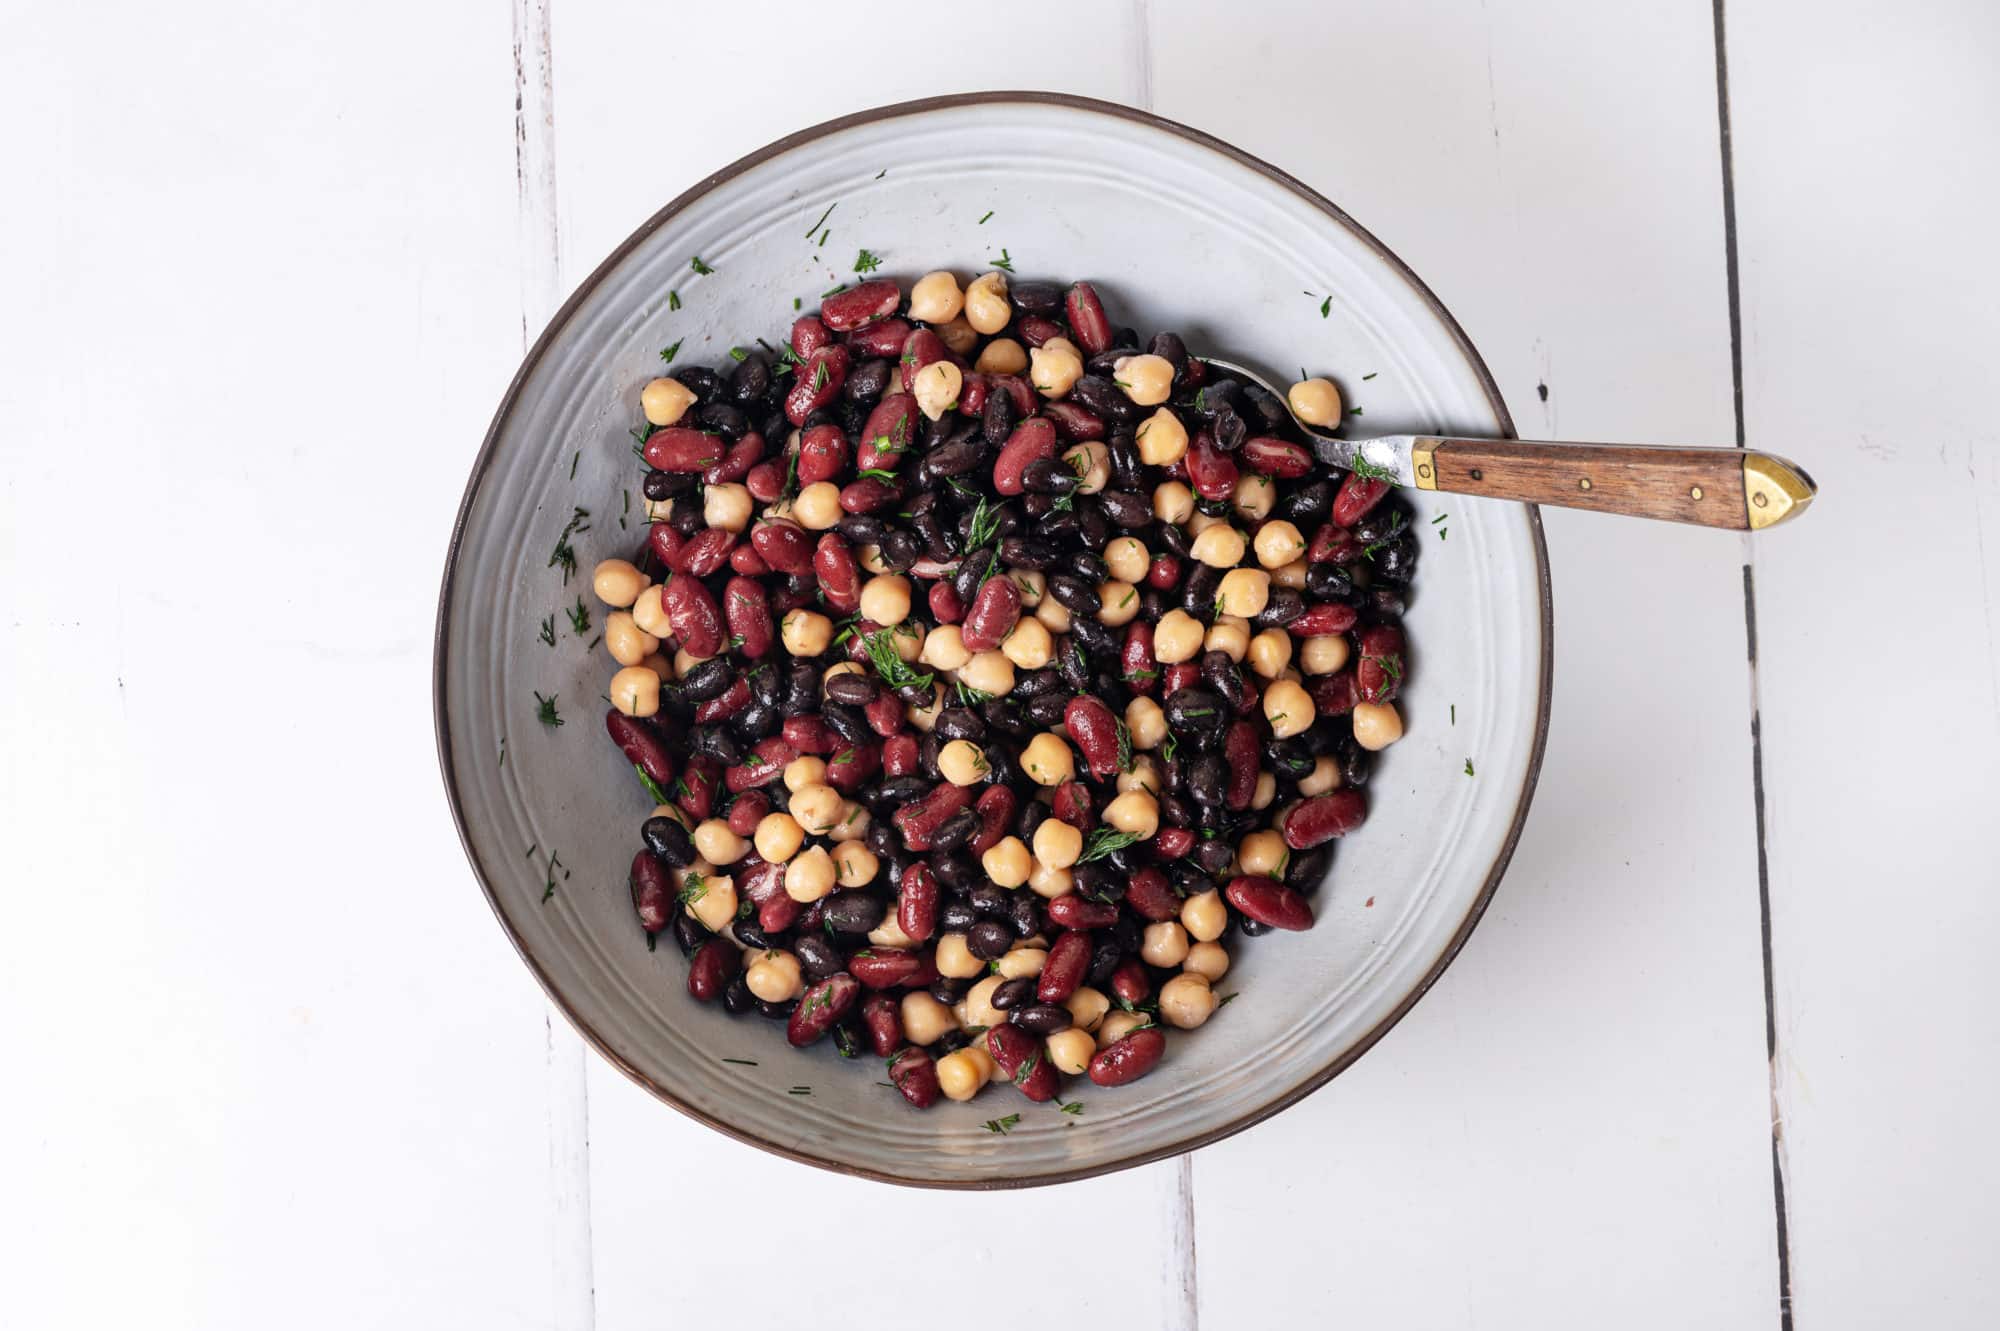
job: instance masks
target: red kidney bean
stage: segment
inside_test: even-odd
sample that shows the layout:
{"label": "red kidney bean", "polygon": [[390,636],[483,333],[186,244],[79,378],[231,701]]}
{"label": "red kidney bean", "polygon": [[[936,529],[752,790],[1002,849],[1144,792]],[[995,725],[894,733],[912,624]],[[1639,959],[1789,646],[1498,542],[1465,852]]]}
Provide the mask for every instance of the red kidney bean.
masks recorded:
{"label": "red kidney bean", "polygon": [[757,554],[772,568],[780,572],[793,575],[811,573],[813,565],[813,544],[802,528],[787,520],[770,520],[757,523],[751,530],[751,543]]}
{"label": "red kidney bean", "polygon": [[1348,473],[1335,497],[1330,515],[1335,526],[1352,527],[1371,511],[1387,494],[1392,487],[1388,481],[1365,478],[1360,473]]}
{"label": "red kidney bean", "polygon": [[1039,407],[1038,395],[1027,379],[1021,375],[993,375],[988,377],[991,391],[1005,391],[1012,400],[1018,416],[1024,418],[1033,414]]}
{"label": "red kidney bean", "polygon": [[707,588],[696,577],[672,576],[666,581],[662,589],[662,603],[680,646],[696,657],[713,657],[721,651],[725,640],[722,616]]}
{"label": "red kidney bean", "polygon": [[1162,674],[1162,693],[1168,697],[1184,688],[1195,686],[1200,683],[1200,670],[1198,664],[1192,661],[1172,664],[1166,667]]}
{"label": "red kidney bean", "polygon": [[1165,1049],[1165,1037],[1157,1027],[1146,1027],[1132,1032],[1096,1054],[1088,1065],[1087,1074],[1093,1083],[1100,1086],[1111,1087],[1127,1084],[1143,1076],[1159,1063]]}
{"label": "red kidney bean", "polygon": [[686,759],[680,779],[679,795],[675,803],[695,824],[709,817],[714,808],[718,792],[722,784],[722,770],[720,762],[709,754],[693,754]]}
{"label": "red kidney bean", "polygon": [[1302,445],[1286,440],[1265,436],[1249,438],[1238,451],[1244,465],[1253,471],[1285,479],[1294,479],[1306,476],[1312,468],[1312,456]]}
{"label": "red kidney bean", "polygon": [[781,892],[758,906],[758,926],[770,935],[792,928],[804,911],[806,906]]}
{"label": "red kidney bean", "polygon": [[[883,770],[886,777],[895,778],[910,775],[918,769],[920,744],[914,735],[896,734],[885,739],[882,754]],[[893,703],[893,695],[883,695],[890,698]]]}
{"label": "red kidney bean", "polygon": [[898,355],[912,330],[912,325],[901,318],[892,318],[865,326],[849,335],[848,344],[857,354],[871,358],[894,357]]}
{"label": "red kidney bean", "polygon": [[905,868],[898,887],[897,924],[912,941],[921,943],[929,940],[935,934],[941,890],[935,875],[927,864],[919,862]]}
{"label": "red kidney bean", "polygon": [[1042,412],[1051,419],[1059,436],[1067,442],[1085,442],[1103,439],[1107,430],[1103,420],[1088,410],[1076,404],[1065,401],[1050,401],[1043,405]]}
{"label": "red kidney bean", "polygon": [[1051,339],[1064,335],[1064,330],[1060,324],[1041,316],[1027,315],[1017,319],[1015,326],[1016,335],[1030,348],[1039,348]]}
{"label": "red kidney bean", "polygon": [[793,352],[797,357],[804,359],[832,342],[832,335],[822,321],[815,315],[803,315],[792,324],[790,340]]}
{"label": "red kidney bean", "polygon": [[814,985],[805,992],[788,1020],[787,1041],[795,1047],[809,1046],[824,1036],[831,1026],[853,1008],[860,995],[860,986],[852,975],[838,973]]}
{"label": "red kidney bean", "polygon": [[899,372],[904,389],[908,391],[912,389],[918,373],[930,364],[947,357],[947,349],[938,334],[927,328],[918,328],[907,337],[899,356]]}
{"label": "red kidney bean", "polygon": [[731,445],[722,459],[703,474],[703,484],[722,484],[742,481],[763,456],[766,444],[762,435],[753,431],[744,435]]}
{"label": "red kidney bean", "polygon": [[797,753],[821,756],[831,755],[844,743],[821,714],[809,713],[787,718],[782,722],[782,742]]}
{"label": "red kidney bean", "polygon": [[1189,483],[1200,497],[1214,501],[1226,500],[1232,497],[1239,476],[1238,466],[1229,455],[1216,447],[1213,436],[1205,429],[1196,434],[1190,444],[1186,457]]}
{"label": "red kidney bean", "polygon": [[1086,281],[1078,281],[1069,288],[1065,296],[1065,310],[1078,345],[1087,356],[1095,356],[1109,349],[1112,343],[1113,331],[1094,286]]}
{"label": "red kidney bean", "polygon": [[877,512],[895,505],[901,497],[898,487],[877,477],[864,477],[843,486],[839,495],[839,504],[844,512],[857,515]]}
{"label": "red kidney bean", "polygon": [[1373,703],[1389,703],[1398,696],[1405,674],[1403,651],[1404,637],[1401,629],[1395,625],[1381,624],[1364,629],[1358,636],[1359,659],[1355,671],[1356,687],[1361,700]]}
{"label": "red kidney bean", "polygon": [[973,806],[980,819],[979,827],[967,844],[972,855],[981,856],[1000,842],[1008,833],[1018,810],[1017,796],[1009,786],[996,784],[988,786],[980,795]]}
{"label": "red kidney bean", "polygon": [[1157,831],[1154,842],[1154,851],[1161,859],[1178,859],[1185,856],[1193,849],[1196,838],[1194,832],[1188,828],[1164,826]]}
{"label": "red kidney bean", "polygon": [[862,1000],[860,1015],[864,1027],[868,1032],[871,1049],[879,1056],[889,1056],[904,1041],[904,1033],[900,1017],[900,1002],[893,996],[880,992],[870,994]]}
{"label": "red kidney bean", "polygon": [[931,849],[931,838],[945,821],[971,804],[972,796],[967,789],[942,781],[928,794],[896,811],[892,818],[909,850],[921,851]]}
{"label": "red kidney bean", "polygon": [[721,436],[686,427],[668,427],[652,433],[641,449],[648,464],[656,469],[675,472],[704,472],[721,461],[728,447]]}
{"label": "red kidney bean", "polygon": [[990,376],[975,372],[966,372],[963,377],[957,410],[960,415],[981,417],[991,392]]}
{"label": "red kidney bean", "polygon": [[1360,558],[1364,547],[1349,529],[1328,523],[1316,530],[1308,545],[1307,558],[1310,563],[1350,563]]}
{"label": "red kidney bean", "polygon": [[1310,849],[1349,832],[1361,825],[1366,815],[1366,800],[1359,789],[1344,787],[1325,794],[1309,798],[1294,807],[1286,818],[1281,830],[1288,846],[1295,850]]}
{"label": "red kidney bean", "polygon": [[1108,983],[1114,997],[1129,1005],[1137,1005],[1151,996],[1152,988],[1144,965],[1137,957],[1127,957],[1113,970]]}
{"label": "red kidney bean", "polygon": [[849,960],[849,971],[860,982],[872,989],[887,989],[908,983],[922,971],[924,962],[917,953],[906,949],[883,947],[869,947],[854,953]]}
{"label": "red kidney bean", "polygon": [[771,810],[771,800],[760,788],[740,793],[731,803],[727,812],[727,823],[733,833],[742,838],[750,838],[754,833],[758,824]]}
{"label": "red kidney bean", "polygon": [[1049,921],[1066,929],[1083,930],[1107,927],[1115,923],[1118,917],[1118,909],[1115,904],[1087,899],[1077,894],[1073,893],[1049,901],[1046,911]]}
{"label": "red kidney bean", "polygon": [[698,1001],[707,1002],[719,997],[740,966],[740,955],[734,944],[723,938],[709,938],[698,948],[691,959],[687,979],[688,993]]}
{"label": "red kidney bean", "polygon": [[1154,557],[1149,567],[1147,578],[1148,585],[1156,589],[1164,591],[1172,590],[1179,584],[1183,569],[1181,559],[1169,554],[1162,554]]}
{"label": "red kidney bean", "polygon": [[1088,789],[1082,783],[1072,780],[1059,785],[1052,796],[1051,807],[1054,816],[1087,833],[1091,830],[1094,824],[1094,802]]}
{"label": "red kidney bean", "polygon": [[738,544],[731,550],[728,563],[734,572],[749,578],[755,578],[769,573],[770,569],[768,565],[750,544]]}
{"label": "red kidney bean", "polygon": [[844,615],[856,613],[860,603],[860,569],[852,550],[840,536],[831,531],[821,536],[815,551],[814,568],[824,601],[833,609]]}
{"label": "red kidney bean", "polygon": [[784,491],[786,468],[774,462],[765,461],[754,465],[743,481],[755,500],[761,503],[775,502]]}
{"label": "red kidney bean", "polygon": [[648,849],[641,849],[633,859],[629,875],[629,886],[632,900],[640,922],[648,933],[658,933],[669,924],[677,899],[665,870]]}
{"label": "red kidney bean", "polygon": [[674,758],[656,728],[646,721],[627,716],[613,708],[606,713],[606,727],[610,737],[627,759],[663,788],[673,782],[675,770]]}
{"label": "red kidney bean", "polygon": [[846,437],[838,425],[827,424],[808,428],[801,436],[798,457],[797,480],[801,487],[832,479],[848,466],[849,449]]}
{"label": "red kidney bean", "polygon": [[1153,648],[1153,629],[1150,623],[1136,620],[1127,625],[1121,652],[1121,674],[1129,688],[1136,694],[1149,695],[1156,691],[1159,671]]}
{"label": "red kidney bean", "polygon": [[1269,927],[1293,931],[1303,931],[1311,928],[1314,922],[1314,913],[1303,896],[1276,880],[1262,877],[1239,876],[1230,881],[1224,891],[1225,900],[1245,916]]}
{"label": "red kidney bean", "polygon": [[951,582],[938,581],[933,585],[927,595],[928,603],[934,618],[941,624],[957,624],[964,618],[964,606]]}
{"label": "red kidney bean", "polygon": [[1092,953],[1092,937],[1087,931],[1069,930],[1057,937],[1050,947],[1035,992],[1041,1002],[1064,1003],[1080,986],[1089,969]]}
{"label": "red kidney bean", "polygon": [[784,767],[799,756],[799,752],[781,737],[773,736],[759,742],[752,751],[752,755],[745,763],[728,768],[724,774],[727,787],[733,793],[766,785],[780,778]]}
{"label": "red kidney bean", "polygon": [[1119,769],[1119,747],[1117,723],[1110,710],[1100,699],[1086,694],[1073,698],[1065,708],[1064,721],[1070,740],[1081,749],[1092,774],[1100,779],[1114,775]]}
{"label": "red kidney bean", "polygon": [[906,392],[883,399],[871,412],[862,428],[856,462],[857,469],[894,469],[920,436],[920,412],[913,398]]}
{"label": "red kidney bean", "polygon": [[1054,1067],[1044,1055],[1040,1041],[1017,1026],[1004,1024],[990,1028],[986,1034],[987,1048],[1003,1075],[1031,1101],[1044,1102],[1052,1098],[1057,1085]]}
{"label": "red kidney bean", "polygon": [[706,528],[685,541],[667,564],[675,572],[698,578],[705,577],[720,569],[737,543],[737,534],[722,528]]}
{"label": "red kidney bean", "polygon": [[1057,439],[1053,425],[1042,417],[1031,417],[1020,422],[997,454],[993,469],[994,488],[1000,494],[1013,496],[1023,492],[1022,475],[1029,464],[1042,458],[1053,457],[1057,448]]}
{"label": "red kidney bean", "polygon": [[673,559],[684,542],[684,538],[667,522],[663,520],[650,523],[647,535],[647,544],[655,560],[662,566],[670,568]]}
{"label": "red kidney bean", "polygon": [[897,734],[902,729],[904,720],[903,706],[893,693],[881,692],[869,703],[864,706],[864,716],[872,730],[886,739]]}
{"label": "red kidney bean", "polygon": [[761,659],[771,650],[775,639],[775,630],[764,585],[752,576],[735,576],[725,584],[723,604],[728,627],[733,638],[740,639],[735,649],[751,661]]}
{"label": "red kidney bean", "polygon": [[698,705],[695,712],[695,720],[697,725],[713,725],[726,720],[748,707],[751,701],[751,694],[747,683],[741,677],[735,681],[720,695]]}
{"label": "red kidney bean", "polygon": [[846,744],[836,749],[828,764],[828,783],[844,794],[854,796],[880,771],[880,751],[878,746],[871,744]]}
{"label": "red kidney bean", "polygon": [[849,332],[870,323],[893,315],[901,302],[900,289],[895,281],[888,279],[874,279],[824,298],[820,308],[820,317],[826,328],[837,333]]}
{"label": "red kidney bean", "polygon": [[[1165,873],[1155,866],[1147,865],[1134,872],[1128,882],[1125,901],[1137,914],[1150,921],[1157,922],[1178,919],[1181,912],[1181,899],[1174,891]],[[1169,831],[1181,833],[1192,843],[1193,833],[1187,829],[1163,829],[1162,836]]]}
{"label": "red kidney bean", "polygon": [[760,859],[747,859],[732,868],[734,883],[739,896],[760,907],[779,896],[790,900],[783,888],[785,864]]}
{"label": "red kidney bean", "polygon": [[1338,603],[1322,603],[1308,606],[1302,614],[1285,625],[1286,631],[1296,638],[1302,639],[1343,633],[1352,628],[1359,618],[1355,607]]}
{"label": "red kidney bean", "polygon": [[888,1079],[911,1105],[920,1109],[927,1109],[936,1102],[942,1092],[932,1057],[922,1048],[910,1045],[895,1056],[888,1065]]}
{"label": "red kidney bean", "polygon": [[785,394],[785,407],[787,418],[793,425],[802,426],[811,413],[829,404],[839,392],[845,381],[851,362],[850,354],[845,346],[833,344],[819,350],[805,360],[796,370],[792,387]]}
{"label": "red kidney bean", "polygon": [[966,650],[976,652],[996,649],[1018,623],[1021,613],[1021,598],[1019,589],[1011,578],[1003,575],[989,577],[980,587],[960,629]]}
{"label": "red kidney bean", "polygon": [[1224,734],[1223,755],[1227,770],[1225,789],[1225,806],[1231,810],[1239,812],[1248,809],[1253,798],[1261,770],[1262,755],[1257,730],[1250,722],[1240,719],[1231,723]]}
{"label": "red kidney bean", "polygon": [[1314,702],[1317,715],[1323,717],[1350,714],[1359,699],[1355,670],[1346,668],[1337,672],[1314,679],[1307,689]]}

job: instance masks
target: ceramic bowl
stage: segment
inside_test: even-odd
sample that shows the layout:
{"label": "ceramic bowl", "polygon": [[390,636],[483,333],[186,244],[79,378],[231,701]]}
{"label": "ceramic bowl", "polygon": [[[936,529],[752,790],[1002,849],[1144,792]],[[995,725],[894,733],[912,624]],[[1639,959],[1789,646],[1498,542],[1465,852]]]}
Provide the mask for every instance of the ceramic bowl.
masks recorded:
{"label": "ceramic bowl", "polygon": [[[780,336],[797,307],[851,276],[855,250],[866,245],[903,281],[942,266],[969,276],[1005,256],[1019,276],[1095,280],[1116,322],[1181,332],[1193,348],[1244,361],[1287,383],[1300,365],[1337,376],[1372,430],[1512,434],[1503,405],[1480,359],[1439,301],[1398,259],[1333,205],[1275,169],[1201,133],[1121,107],[1043,94],[985,94],[903,104],[833,121],[781,140],[696,185],[645,223],[572,294],[526,358],[491,424],[459,512],[442,591],[435,655],[436,726],[449,801],[477,877],[507,933],[555,1003],[603,1057],[673,1106],[734,1137],[806,1163],[901,1183],[997,1188],[1075,1179],[1190,1150],[1251,1125],[1323,1085],[1384,1035],[1439,975],[1468,937],[1501,877],[1530,802],[1547,722],[1550,648],[1549,588],[1538,516],[1531,508],[1453,500],[1442,540],[1434,496],[1413,494],[1425,546],[1407,622],[1412,644],[1405,738],[1379,762],[1367,825],[1340,845],[1311,932],[1238,940],[1223,990],[1239,996],[1200,1031],[1171,1033],[1167,1059],[1146,1079],[1114,1091],[1074,1082],[1087,1111],[1073,1117],[1030,1105],[1005,1086],[917,1113],[882,1085],[878,1063],[844,1064],[829,1046],[791,1050],[777,1025],[690,1001],[677,948],[648,949],[626,890],[627,867],[651,801],[605,737],[601,696],[615,665],[569,633],[565,617],[599,558],[632,553],[642,536],[631,435],[641,384],[661,371],[661,348],[679,342],[678,362],[717,363],[733,343]],[[579,574],[566,580],[550,554],[579,507],[588,525],[570,536]],[[561,728],[537,721],[537,695],[557,700]],[[982,1123],[1017,1110],[1021,1121],[1003,1136]],[[807,231],[831,207],[827,245]],[[554,613],[556,645],[538,636]]]}

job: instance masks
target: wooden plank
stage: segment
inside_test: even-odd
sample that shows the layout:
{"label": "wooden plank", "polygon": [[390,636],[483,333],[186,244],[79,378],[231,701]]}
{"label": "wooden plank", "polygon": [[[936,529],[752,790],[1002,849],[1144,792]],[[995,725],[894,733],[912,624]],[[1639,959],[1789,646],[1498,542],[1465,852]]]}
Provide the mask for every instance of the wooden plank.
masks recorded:
{"label": "wooden plank", "polygon": [[5,213],[4,355],[0,572],[9,591],[0,722],[10,905],[0,1053],[12,1080],[0,1112],[7,1325],[192,1327],[547,1326],[552,1298],[545,1005],[482,903],[444,814],[430,732],[429,644],[445,532],[485,421],[520,352],[506,7],[314,4],[47,10],[9,26],[0,90],[19,193]]}
{"label": "wooden plank", "polygon": [[[1409,1019],[1334,1086],[1261,1128],[1194,1157],[1201,1321],[1221,1328],[1288,1323],[1306,1306],[1346,1323],[1497,1327],[1598,1324],[1611,1308],[1622,1326],[1770,1327],[1776,1321],[1775,1247],[1762,1046],[1761,976],[1738,540],[1721,533],[1554,511],[1546,515],[1557,597],[1556,709],[1537,805],[1509,876],[1471,945]],[[1710,15],[1554,0],[1499,11],[1465,0],[1275,7],[1248,25],[1235,12],[1174,0],[1151,6],[1156,107],[1278,162],[1343,205],[1412,263],[1465,324],[1493,367],[1523,433],[1535,437],[1729,444],[1733,433]]]}
{"label": "wooden plank", "polygon": [[1991,258],[1991,218],[2000,199],[2000,110],[1990,78],[2000,22],[1990,4],[1939,0],[1886,13],[1857,3],[1732,5],[1728,13],[1748,441],[1754,447],[1789,447],[1823,485],[1814,513],[1772,539],[1753,543],[1775,996],[1774,1107],[1786,1171],[1791,1282],[1798,1326],[1819,1331],[1901,1324],[1940,1328],[1992,1327],[2000,1301],[1990,1250],[2000,1207],[1987,1183],[2000,1169],[1990,1110],[2000,1083],[1992,1066],[1993,952],[2000,939],[2000,656],[2000,433],[1987,400],[2000,328],[2000,285]]}

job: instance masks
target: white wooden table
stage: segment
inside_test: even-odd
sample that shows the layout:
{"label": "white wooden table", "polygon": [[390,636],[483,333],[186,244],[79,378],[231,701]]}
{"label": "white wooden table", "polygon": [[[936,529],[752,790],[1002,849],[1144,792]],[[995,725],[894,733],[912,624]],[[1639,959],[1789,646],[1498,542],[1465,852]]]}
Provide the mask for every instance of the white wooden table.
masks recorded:
{"label": "white wooden table", "polygon": [[[7,6],[0,83],[12,186],[0,215],[0,559],[6,920],[0,980],[0,1326],[661,1328],[845,1324],[898,1328],[995,1322],[1130,1327],[1992,1327],[2000,1316],[1995,947],[2000,934],[2000,431],[1989,411],[2000,324],[1992,219],[2000,202],[2000,12],[1984,0],[1605,3],[1601,0],[1065,3],[700,6],[552,0]],[[1558,699],[1538,802],[1511,873],[1469,948],[1415,1013],[1346,1077],[1268,1124],[1188,1159],[1050,1192],[925,1195],[818,1174],[723,1140],[651,1101],[578,1046],[495,927],[451,833],[431,747],[428,640],[448,523],[479,436],[524,344],[572,283],[658,204],[726,161],[802,124],[907,96],[1037,86],[1125,101],[1207,129],[1304,177],[1396,247],[1468,326],[1526,434],[1603,440],[1751,442],[1805,461],[1824,489],[1805,521],[1757,540],[1552,512]],[[863,1290],[815,1273],[843,1245],[870,1275]]]}

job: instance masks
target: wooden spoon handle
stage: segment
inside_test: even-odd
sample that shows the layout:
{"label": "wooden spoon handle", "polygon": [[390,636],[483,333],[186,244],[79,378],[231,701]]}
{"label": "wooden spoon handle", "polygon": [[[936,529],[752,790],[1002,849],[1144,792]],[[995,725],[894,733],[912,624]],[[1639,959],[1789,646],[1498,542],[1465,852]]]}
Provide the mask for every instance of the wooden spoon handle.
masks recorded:
{"label": "wooden spoon handle", "polygon": [[1774,455],[1728,448],[1588,444],[1418,437],[1412,451],[1412,463],[1419,488],[1739,530],[1761,530],[1804,512],[1817,490],[1809,476],[1795,464]]}

